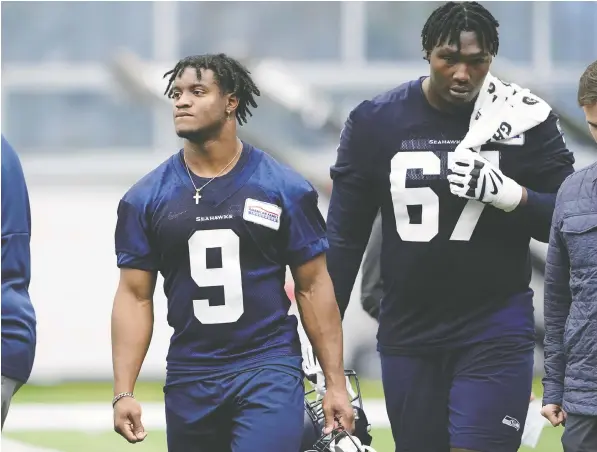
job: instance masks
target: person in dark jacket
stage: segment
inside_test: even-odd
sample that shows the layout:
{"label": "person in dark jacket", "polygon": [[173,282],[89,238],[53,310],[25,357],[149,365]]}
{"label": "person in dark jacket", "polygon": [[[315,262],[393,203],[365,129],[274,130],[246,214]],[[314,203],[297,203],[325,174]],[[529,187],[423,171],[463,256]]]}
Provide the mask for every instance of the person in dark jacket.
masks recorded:
{"label": "person in dark jacket", "polygon": [[36,344],[36,322],[35,313],[28,291],[30,280],[30,251],[31,219],[28,192],[21,164],[16,152],[2,135],[1,142],[1,253],[1,347],[1,422],[3,428],[12,397],[29,378],[34,360]]}
{"label": "person in dark jacket", "polygon": [[[569,176],[562,185],[557,195],[546,262],[545,283],[545,340],[544,355],[545,375],[543,379],[544,393],[542,413],[554,426],[565,425],[562,443],[565,452],[597,451],[597,162]],[[578,103],[583,109],[592,135],[597,142],[597,60],[586,69],[580,80],[578,94]]]}

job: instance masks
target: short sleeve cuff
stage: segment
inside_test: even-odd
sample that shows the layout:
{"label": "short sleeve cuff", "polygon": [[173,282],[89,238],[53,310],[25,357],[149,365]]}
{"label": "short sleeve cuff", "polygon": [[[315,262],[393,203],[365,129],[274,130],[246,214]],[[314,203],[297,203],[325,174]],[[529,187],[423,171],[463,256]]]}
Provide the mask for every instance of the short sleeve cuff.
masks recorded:
{"label": "short sleeve cuff", "polygon": [[149,271],[157,271],[158,269],[156,264],[149,259],[122,252],[117,252],[117,264],[118,268],[126,268],[142,270]]}
{"label": "short sleeve cuff", "polygon": [[288,265],[294,267],[299,266],[313,259],[319,255],[326,252],[329,248],[328,240],[324,237],[322,237],[306,246],[305,246],[298,250],[292,251],[287,252],[287,259]]}

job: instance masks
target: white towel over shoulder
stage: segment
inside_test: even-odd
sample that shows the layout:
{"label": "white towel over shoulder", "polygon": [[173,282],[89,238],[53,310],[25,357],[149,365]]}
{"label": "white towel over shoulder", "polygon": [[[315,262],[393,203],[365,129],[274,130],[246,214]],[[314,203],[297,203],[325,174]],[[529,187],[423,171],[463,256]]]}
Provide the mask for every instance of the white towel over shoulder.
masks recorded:
{"label": "white towel over shoulder", "polygon": [[529,91],[513,83],[506,83],[488,73],[474,107],[469,124],[469,131],[457,148],[456,152],[462,149],[471,149],[478,152],[480,147],[489,142],[504,142],[520,135],[546,120],[551,110],[550,106],[543,100]]}

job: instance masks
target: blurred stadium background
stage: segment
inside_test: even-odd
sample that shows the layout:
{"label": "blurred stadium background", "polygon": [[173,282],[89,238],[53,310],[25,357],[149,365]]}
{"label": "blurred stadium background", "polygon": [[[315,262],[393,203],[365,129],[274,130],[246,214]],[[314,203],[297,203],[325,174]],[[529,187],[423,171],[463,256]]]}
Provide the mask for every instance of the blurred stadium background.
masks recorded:
{"label": "blurred stadium background", "polygon": [[[132,447],[112,432],[111,405],[110,310],[118,276],[113,250],[113,233],[118,199],[134,181],[172,154],[180,144],[173,132],[170,108],[162,93],[166,85],[161,77],[183,55],[223,51],[246,62],[263,93],[254,117],[241,129],[242,137],[302,172],[320,190],[322,212],[326,212],[330,186],[329,173],[342,124],[350,109],[364,99],[428,72],[420,50],[420,29],[437,2],[1,2],[2,132],[21,155],[30,191],[33,220],[31,295],[38,314],[38,352],[30,384],[17,394],[3,434],[3,448],[8,452],[27,451],[30,444],[65,452],[121,452]],[[578,169],[597,159],[597,153],[576,103],[576,86],[583,69],[597,56],[597,2],[491,2],[486,5],[501,22],[501,46],[493,73],[531,89],[546,99],[560,115],[570,149],[576,153]],[[378,452],[393,450],[379,379],[380,368],[375,346],[375,323],[360,309],[358,284],[345,322],[347,366],[356,370],[362,379]],[[156,301],[155,333],[137,392],[144,405],[149,438],[135,448],[142,451],[166,451],[161,390],[170,331],[165,318],[165,301],[160,287]],[[537,328],[542,339],[542,271],[546,246],[532,243]],[[546,428],[536,451],[560,451],[559,429]],[[535,391],[540,395],[541,349],[537,347]]]}

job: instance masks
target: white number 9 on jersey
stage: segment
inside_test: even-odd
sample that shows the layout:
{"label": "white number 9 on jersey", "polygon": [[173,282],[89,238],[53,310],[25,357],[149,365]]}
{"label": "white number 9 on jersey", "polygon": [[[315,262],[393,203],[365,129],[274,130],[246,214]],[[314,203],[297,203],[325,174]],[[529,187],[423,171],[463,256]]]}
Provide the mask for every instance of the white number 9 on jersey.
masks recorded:
{"label": "white number 9 on jersey", "polygon": [[[441,162],[439,157],[431,151],[421,151],[419,152],[399,152],[391,159],[390,186],[397,231],[403,241],[416,242],[428,242],[439,233],[439,196],[429,187],[406,188],[407,170],[421,169],[424,175],[439,175],[441,171]],[[450,240],[469,241],[486,205],[475,200],[469,200],[466,204],[451,235]],[[407,207],[415,205],[422,206],[421,223],[417,224],[411,223]],[[490,162],[499,166],[499,151],[480,151],[482,155]]]}
{"label": "white number 9 on jersey", "polygon": [[[223,286],[224,295],[224,305],[210,305],[208,299],[193,300],[194,315],[202,324],[219,324],[236,322],[242,315],[244,311],[241,268],[240,263],[240,240],[237,234],[229,229],[219,229],[215,230],[199,230],[193,233],[189,240],[189,256],[191,277],[199,287]],[[219,248],[221,252],[221,268],[207,268],[207,248]]]}

